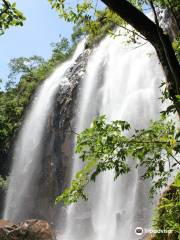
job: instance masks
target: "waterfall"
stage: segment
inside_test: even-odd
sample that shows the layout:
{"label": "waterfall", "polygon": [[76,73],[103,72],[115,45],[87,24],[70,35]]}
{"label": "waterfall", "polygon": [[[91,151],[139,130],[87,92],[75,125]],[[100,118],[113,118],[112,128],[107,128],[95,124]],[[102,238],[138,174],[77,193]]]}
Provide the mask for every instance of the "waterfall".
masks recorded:
{"label": "waterfall", "polygon": [[[90,126],[91,121],[97,116],[101,114],[106,115],[109,121],[118,119],[128,121],[136,129],[147,127],[151,119],[157,119],[161,109],[161,105],[158,99],[160,95],[159,84],[164,77],[153,47],[148,43],[144,43],[139,47],[135,44],[126,45],[123,39],[118,37],[114,39],[106,37],[94,50],[88,61],[87,72],[86,78],[81,85],[82,91],[79,98],[78,109],[78,116],[76,116],[76,132],[80,132],[84,129]],[[81,201],[68,207],[66,219],[66,227],[63,233],[57,237],[60,240],[124,240],[129,240],[140,239],[135,234],[135,227],[149,228],[151,225],[151,220],[153,203],[148,199],[149,182],[140,180],[143,169],[136,169],[133,161],[129,159],[129,163],[132,167],[131,171],[128,175],[119,177],[115,183],[113,180],[113,171],[104,173],[97,177],[96,182],[88,185],[89,198],[87,202]],[[72,179],[77,171],[82,167],[82,163],[78,161],[74,155],[74,162]]]}
{"label": "waterfall", "polygon": [[[25,216],[29,214],[25,213],[30,209],[30,205],[36,209],[35,199],[33,199],[33,190],[41,187],[37,186],[36,177],[41,169],[41,153],[43,145],[43,136],[45,127],[49,112],[50,112],[53,105],[54,98],[58,89],[60,85],[68,84],[68,80],[64,76],[65,72],[75,61],[78,56],[83,52],[85,40],[79,43],[79,44],[72,58],[59,66],[49,78],[45,80],[38,90],[28,111],[26,115],[14,148],[13,163],[10,178],[9,186],[5,203],[4,218],[10,220],[14,221],[18,221],[22,220]],[[27,196],[31,196],[29,200]]]}
{"label": "waterfall", "polygon": [[[152,46],[148,43],[142,42],[140,47],[138,44],[126,44],[124,39],[121,37],[114,38],[106,37],[92,52],[88,60],[86,75],[79,89],[75,120],[75,131],[80,132],[89,126],[95,117],[102,114],[107,116],[108,121],[117,120],[127,120],[134,128],[138,129],[147,127],[151,119],[157,119],[161,110],[161,104],[158,99],[160,95],[159,85],[164,76],[161,69],[155,52]],[[113,170],[99,175],[95,183],[89,184],[88,188],[89,198],[87,202],[81,201],[68,207],[66,211],[65,226],[65,230],[57,235],[58,240],[134,240],[139,238],[135,234],[135,227],[150,228],[153,204],[148,197],[149,188],[151,183],[148,181],[142,181],[140,177],[144,169],[142,168],[135,169],[135,163],[132,159],[128,159],[131,169],[129,174],[124,176],[120,176],[117,181],[113,181]],[[55,71],[39,88],[27,112],[17,139],[14,149],[13,162],[5,205],[4,218],[13,221],[19,221],[27,217],[31,217],[28,211],[32,208],[36,209],[36,204],[34,196],[34,192],[40,190],[41,186],[37,185],[37,179],[42,167],[42,157],[44,133],[48,117],[52,110],[56,94],[60,86],[69,84],[69,80],[65,76],[66,71],[71,67],[79,55],[83,52],[84,46],[84,40],[78,46],[72,58],[68,61],[60,65]],[[76,172],[82,167],[82,163],[78,161],[78,157],[74,153],[73,162],[72,179]],[[63,225],[64,218],[58,218],[58,225]]]}

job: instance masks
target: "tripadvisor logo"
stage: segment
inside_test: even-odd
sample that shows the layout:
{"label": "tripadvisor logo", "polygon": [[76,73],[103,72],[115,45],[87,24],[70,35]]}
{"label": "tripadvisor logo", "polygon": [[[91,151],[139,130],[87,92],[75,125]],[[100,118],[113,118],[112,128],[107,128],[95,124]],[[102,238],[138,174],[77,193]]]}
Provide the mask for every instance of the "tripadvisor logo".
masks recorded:
{"label": "tripadvisor logo", "polygon": [[139,236],[142,235],[143,235],[144,231],[142,227],[137,227],[135,230],[135,234]]}

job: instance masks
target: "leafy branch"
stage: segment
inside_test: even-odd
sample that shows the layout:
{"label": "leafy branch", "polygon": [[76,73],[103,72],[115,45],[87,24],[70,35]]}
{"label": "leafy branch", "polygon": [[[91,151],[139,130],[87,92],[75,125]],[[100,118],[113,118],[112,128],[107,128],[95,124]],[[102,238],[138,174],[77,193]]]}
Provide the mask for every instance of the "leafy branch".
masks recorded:
{"label": "leafy branch", "polygon": [[3,32],[11,26],[22,26],[25,19],[24,15],[16,8],[16,3],[10,3],[10,2],[6,0],[2,0],[3,3],[0,9],[0,35],[1,35],[5,33]]}
{"label": "leafy branch", "polygon": [[[145,173],[140,177],[143,179],[152,179],[152,187],[150,191],[151,197],[160,188],[167,185],[167,182],[173,171],[178,168],[179,170],[180,163],[177,159],[180,146],[179,134],[176,134],[177,129],[176,129],[173,121],[166,121],[165,119],[161,119],[158,121],[152,121],[148,129],[134,130],[134,134],[131,134],[132,130],[129,122],[117,120],[107,124],[105,116],[101,116],[92,122],[92,126],[81,133],[77,136],[76,154],[79,154],[79,158],[85,163],[84,167],[76,174],[76,178],[72,182],[71,187],[65,190],[63,194],[57,197],[56,202],[63,201],[66,205],[75,202],[80,198],[87,200],[86,186],[88,185],[90,181],[95,181],[97,176],[102,172],[109,170],[113,170],[114,174],[114,180],[116,180],[119,176],[127,173],[131,170],[129,165],[127,159],[134,159],[137,163],[137,167],[145,166]],[[169,163],[169,170],[166,169],[166,164]]]}
{"label": "leafy branch", "polygon": [[0,18],[4,13],[8,12],[7,11],[10,7],[10,6],[6,0],[2,0],[5,6],[5,7],[0,13]]}

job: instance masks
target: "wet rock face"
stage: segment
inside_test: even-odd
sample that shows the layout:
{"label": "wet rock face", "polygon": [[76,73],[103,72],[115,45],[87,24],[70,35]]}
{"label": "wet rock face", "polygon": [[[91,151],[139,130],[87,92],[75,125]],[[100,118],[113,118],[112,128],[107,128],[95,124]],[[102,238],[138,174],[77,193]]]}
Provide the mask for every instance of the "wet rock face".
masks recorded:
{"label": "wet rock face", "polygon": [[179,29],[177,24],[177,20],[180,21],[179,17],[177,15],[177,19],[175,19],[175,18],[171,12],[170,10],[166,9],[157,9],[158,19],[159,17],[159,22],[160,26],[164,29],[165,33],[166,31],[170,37],[171,41],[173,41],[180,33],[180,29]]}
{"label": "wet rock face", "polygon": [[[26,200],[27,210],[23,216],[23,220],[31,218],[36,218],[46,220],[51,223],[55,224],[55,219],[58,219],[61,213],[61,218],[63,218],[64,214],[59,205],[55,207],[55,197],[63,192],[64,188],[68,186],[71,174],[72,160],[74,141],[74,134],[72,130],[74,127],[75,115],[77,100],[79,92],[80,84],[85,77],[88,57],[90,54],[90,50],[85,50],[83,54],[80,55],[72,67],[67,70],[64,80],[64,84],[60,85],[59,89],[56,95],[53,108],[48,118],[44,135],[40,169],[37,169],[36,175],[38,180],[34,189],[33,200],[31,195]],[[34,206],[31,208],[27,203],[28,202],[34,202]]]}
{"label": "wet rock face", "polygon": [[16,225],[8,221],[2,220],[0,220],[0,239],[3,240],[54,240],[54,235],[52,230],[50,226],[46,221],[38,220],[28,220],[19,224],[16,224]]}

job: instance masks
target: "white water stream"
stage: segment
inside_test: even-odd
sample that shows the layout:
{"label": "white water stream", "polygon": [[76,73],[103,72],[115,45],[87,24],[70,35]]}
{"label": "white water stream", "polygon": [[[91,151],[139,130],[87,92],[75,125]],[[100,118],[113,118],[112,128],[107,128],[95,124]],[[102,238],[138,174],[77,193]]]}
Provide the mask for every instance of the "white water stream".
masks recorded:
{"label": "white water stream", "polygon": [[[43,135],[47,118],[50,111],[53,105],[55,95],[60,85],[66,84],[67,79],[64,78],[64,75],[67,69],[74,63],[76,59],[83,51],[85,42],[83,40],[78,46],[72,58],[59,66],[55,71],[40,87],[27,113],[25,118],[17,140],[16,141],[13,158],[13,162],[12,169],[10,176],[10,181],[5,204],[4,218],[13,221],[18,221],[23,219],[23,215],[29,207],[28,204],[35,205],[35,202],[29,202],[27,196],[31,195],[32,187],[35,183],[34,174],[39,171],[40,167],[41,154],[43,139]],[[31,201],[33,201],[33,196],[31,196]]]}
{"label": "white water stream", "polygon": [[[158,62],[154,49],[149,44],[139,47],[135,45],[125,45],[121,43],[122,39],[118,38],[114,39],[106,37],[94,51],[88,62],[87,72],[87,76],[82,85],[82,93],[79,102],[79,114],[76,121],[76,132],[80,132],[89,126],[94,117],[100,114],[105,114],[109,120],[116,120],[114,119],[127,120],[135,129],[147,127],[150,120],[158,118],[160,110],[160,103],[158,99],[160,95],[159,85],[163,78],[163,74]],[[109,172],[101,174],[94,183],[89,186],[89,198],[88,202],[80,202],[71,206],[67,210],[66,228],[63,234],[59,235],[59,240],[117,240],[134,240],[140,238],[133,233],[136,227],[150,228],[152,207],[153,205],[148,198],[149,183],[140,180],[142,169],[136,170],[133,168],[129,175],[120,177],[115,183],[113,180],[113,173]],[[81,168],[81,164],[74,156],[75,160],[72,176]],[[130,159],[131,166],[134,166]]]}

